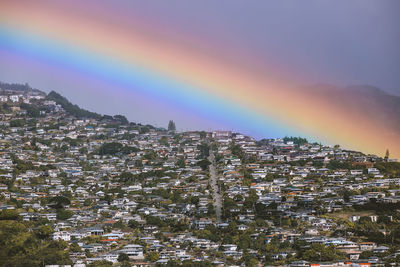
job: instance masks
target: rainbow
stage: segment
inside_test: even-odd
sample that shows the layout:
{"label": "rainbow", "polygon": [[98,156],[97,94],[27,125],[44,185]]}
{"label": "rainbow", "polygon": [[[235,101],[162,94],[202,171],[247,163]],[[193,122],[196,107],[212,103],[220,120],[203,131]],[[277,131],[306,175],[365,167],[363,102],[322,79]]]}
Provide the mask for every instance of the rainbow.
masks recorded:
{"label": "rainbow", "polygon": [[364,115],[355,107],[344,106],[333,101],[328,97],[305,88],[300,88],[287,81],[292,74],[276,75],[275,62],[262,65],[248,59],[246,52],[238,53],[238,49],[219,47],[209,50],[205,41],[194,38],[189,42],[183,42],[181,38],[163,34],[162,26],[142,18],[127,20],[117,12],[111,12],[115,7],[105,3],[100,4],[74,1],[0,1],[0,56],[23,73],[33,73],[45,77],[50,73],[56,77],[69,77],[69,80],[85,81],[90,89],[80,94],[99,93],[94,85],[107,85],[109,95],[114,94],[124,102],[135,101],[151,114],[147,118],[171,114],[179,117],[174,120],[198,129],[210,126],[232,129],[259,137],[303,136],[329,144],[339,144],[346,148],[382,155],[388,147],[392,156],[400,156],[399,132],[377,117]]}

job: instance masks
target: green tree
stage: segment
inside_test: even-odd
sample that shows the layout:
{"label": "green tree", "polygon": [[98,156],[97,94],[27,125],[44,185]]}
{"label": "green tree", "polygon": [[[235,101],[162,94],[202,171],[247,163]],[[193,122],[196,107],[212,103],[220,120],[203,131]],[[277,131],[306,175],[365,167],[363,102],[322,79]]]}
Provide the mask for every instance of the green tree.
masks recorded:
{"label": "green tree", "polygon": [[129,256],[125,253],[120,253],[118,257],[118,261],[120,262],[129,261]]}
{"label": "green tree", "polygon": [[100,260],[102,261],[95,261],[92,263],[86,266],[91,267],[112,267],[113,265],[113,263],[109,261],[105,260]]}
{"label": "green tree", "polygon": [[123,147],[124,146],[120,143],[116,142],[113,142],[109,143],[105,143],[101,145],[98,151],[98,154],[103,155],[114,155],[121,151]]}
{"label": "green tree", "polygon": [[203,171],[207,170],[208,166],[212,163],[206,159],[202,159],[204,160],[200,160],[199,162],[197,162],[198,167],[199,165]]}
{"label": "green tree", "polygon": [[23,119],[16,119],[11,121],[10,122],[10,127],[23,127],[25,124],[25,120]]}
{"label": "green tree", "polygon": [[40,266],[50,264],[72,264],[72,262],[69,258],[68,250],[65,250],[68,246],[66,242],[49,240],[50,231],[47,226],[41,227],[36,231],[28,231],[27,227],[22,223],[11,220],[0,221],[0,266]]}
{"label": "green tree", "polygon": [[70,251],[73,252],[82,252],[82,248],[76,243],[72,243],[70,246]]}
{"label": "green tree", "polygon": [[146,259],[149,261],[154,262],[158,260],[159,258],[159,254],[156,252],[151,252],[147,254]]}
{"label": "green tree", "polygon": [[323,244],[314,244],[310,245],[310,248],[300,255],[300,258],[305,260],[308,261],[331,261],[336,260],[342,258],[344,258],[344,255],[337,250],[332,246],[326,246]]}
{"label": "green tree", "polygon": [[198,149],[200,153],[199,158],[204,159],[206,159],[209,155],[210,146],[206,143],[202,143],[198,145],[197,148]]}
{"label": "green tree", "polygon": [[240,145],[236,144],[232,144],[230,147],[230,149],[233,155],[241,159],[245,158],[244,157],[244,152]]}
{"label": "green tree", "polygon": [[125,116],[121,115],[115,115],[113,118],[122,124],[125,125],[129,124],[129,122]]}
{"label": "green tree", "polygon": [[72,217],[75,214],[72,211],[63,209],[58,209],[57,212],[57,219],[62,220],[66,220]]}
{"label": "green tree", "polygon": [[0,220],[19,220],[21,219],[17,210],[11,210],[8,209],[0,211]]}
{"label": "green tree", "polygon": [[36,234],[39,239],[50,239],[50,238],[54,231],[53,230],[49,225],[41,225],[43,226],[39,226],[38,230],[35,231]]}
{"label": "green tree", "polygon": [[244,202],[244,206],[247,208],[255,209],[255,206],[256,202],[259,198],[254,189],[251,189],[249,192],[249,196],[246,198]]}
{"label": "green tree", "polygon": [[173,120],[170,120],[168,124],[168,131],[176,131],[176,126]]}
{"label": "green tree", "polygon": [[56,196],[54,197],[49,199],[49,206],[56,209],[63,209],[65,206],[70,205],[70,201],[67,197],[61,196]]}
{"label": "green tree", "polygon": [[139,223],[137,221],[133,220],[129,220],[128,225],[130,228],[135,229],[139,227]]}
{"label": "green tree", "polygon": [[283,141],[286,143],[290,141],[291,141],[296,145],[300,146],[304,144],[307,144],[308,142],[309,141],[305,138],[297,137],[287,137],[287,136],[283,138]]}
{"label": "green tree", "polygon": [[177,166],[180,168],[185,168],[186,164],[185,165],[185,160],[182,156],[177,162]]}

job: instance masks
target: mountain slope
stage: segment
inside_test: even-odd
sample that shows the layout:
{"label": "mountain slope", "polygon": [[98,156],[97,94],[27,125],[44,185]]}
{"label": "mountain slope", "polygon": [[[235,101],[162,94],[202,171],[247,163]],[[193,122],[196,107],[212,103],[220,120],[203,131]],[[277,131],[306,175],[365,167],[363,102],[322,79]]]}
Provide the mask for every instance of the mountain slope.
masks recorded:
{"label": "mountain slope", "polygon": [[72,115],[76,116],[77,117],[84,117],[89,118],[100,119],[103,117],[100,114],[86,110],[81,108],[77,105],[73,104],[67,99],[58,93],[54,91],[52,91],[47,95],[46,99],[54,101],[58,104],[61,105],[64,110]]}

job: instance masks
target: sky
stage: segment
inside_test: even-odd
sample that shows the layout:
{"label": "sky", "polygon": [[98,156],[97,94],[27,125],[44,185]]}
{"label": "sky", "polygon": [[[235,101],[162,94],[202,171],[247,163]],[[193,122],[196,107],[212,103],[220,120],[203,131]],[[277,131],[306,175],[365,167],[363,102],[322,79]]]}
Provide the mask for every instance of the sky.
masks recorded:
{"label": "sky", "polygon": [[170,26],[173,31],[177,30],[181,37],[189,31],[196,35],[201,40],[210,40],[210,35],[217,44],[232,44],[235,49],[243,49],[261,62],[273,60],[281,64],[281,68],[298,72],[306,76],[304,83],[321,82],[339,85],[360,84],[370,84],[396,94],[400,94],[400,54],[398,50],[400,42],[400,17],[397,12],[400,8],[399,1],[344,0],[332,1],[309,0],[303,1],[232,1],[228,0],[210,1],[142,1],[139,6],[131,1],[125,6],[129,9],[138,9],[143,16]]}
{"label": "sky", "polygon": [[[228,129],[253,135],[257,138],[299,135],[330,144],[340,143],[346,147],[382,154],[388,147],[400,154],[400,149],[395,140],[399,133],[388,127],[383,134],[375,132],[366,135],[365,129],[382,127],[377,119],[356,116],[360,125],[353,126],[346,113],[328,99],[318,98],[299,88],[320,83],[345,87],[349,85],[367,84],[378,87],[394,95],[400,95],[400,54],[398,50],[400,43],[400,18],[396,13],[400,8],[400,2],[396,0],[276,1],[203,0],[199,1],[170,0],[133,1],[115,0],[62,1],[58,0],[20,1],[0,0],[0,81],[26,83],[45,91],[55,90],[81,106],[100,113],[125,115],[131,120],[166,127],[169,119],[173,119],[180,130],[197,129],[205,130]],[[347,132],[338,132],[338,125]]]}

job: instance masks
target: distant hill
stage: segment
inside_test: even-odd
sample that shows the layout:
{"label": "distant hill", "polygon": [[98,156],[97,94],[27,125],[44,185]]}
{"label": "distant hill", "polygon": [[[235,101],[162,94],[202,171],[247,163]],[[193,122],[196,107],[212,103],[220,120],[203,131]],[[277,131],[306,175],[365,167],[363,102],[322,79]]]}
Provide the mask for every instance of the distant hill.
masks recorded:
{"label": "distant hill", "polygon": [[[337,87],[329,85],[319,84],[307,88],[308,92],[314,95],[329,99],[333,103],[339,108],[353,114],[358,114],[358,117],[369,117],[381,122],[384,125],[400,134],[400,97],[398,96],[392,95],[376,87],[366,85],[362,85],[343,87]],[[357,123],[356,119],[353,123]]]}
{"label": "distant hill", "polygon": [[67,99],[58,93],[54,91],[52,91],[47,95],[46,99],[54,101],[58,104],[61,105],[64,110],[70,114],[79,118],[84,117],[89,118],[100,119],[103,117],[100,114],[86,110],[81,108],[77,105],[73,104]]}
{"label": "distant hill", "polygon": [[0,89],[3,90],[19,91],[23,92],[27,92],[31,91],[40,93],[45,94],[45,93],[37,89],[31,87],[29,84],[25,83],[26,84],[10,83],[0,82]]}
{"label": "distant hill", "polygon": [[[124,115],[119,115],[111,116],[107,115],[103,115],[80,108],[78,105],[73,104],[66,98],[55,91],[51,91],[46,97],[47,100],[51,100],[62,106],[64,110],[70,114],[79,118],[91,118],[100,120],[104,120],[120,124],[129,124],[129,122]],[[39,93],[46,96],[46,93],[38,89],[33,88],[27,83],[23,84],[13,83],[0,82],[0,90],[7,90],[17,92],[25,93],[30,92],[34,92]]]}
{"label": "distant hill", "polygon": [[52,91],[47,95],[46,99],[49,100],[55,101],[57,104],[61,105],[64,110],[70,114],[76,117],[81,118],[91,118],[99,120],[105,120],[114,123],[125,125],[130,123],[125,116],[121,115],[116,115],[112,116],[108,115],[103,115],[83,109],[78,106],[79,105],[73,104],[66,98],[58,93],[54,91]]}

